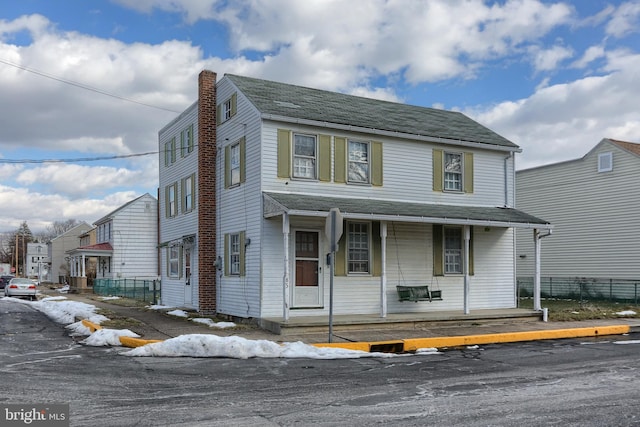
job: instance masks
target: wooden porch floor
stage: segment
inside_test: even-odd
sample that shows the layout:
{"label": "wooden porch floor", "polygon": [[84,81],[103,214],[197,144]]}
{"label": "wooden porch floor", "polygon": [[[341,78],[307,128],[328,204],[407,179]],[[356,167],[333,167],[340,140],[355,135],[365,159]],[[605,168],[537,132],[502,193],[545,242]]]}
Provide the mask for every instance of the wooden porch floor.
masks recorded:
{"label": "wooden porch floor", "polygon": [[[542,312],[526,309],[513,308],[509,309],[474,310],[469,314],[464,314],[462,310],[415,313],[392,313],[383,318],[378,315],[333,315],[333,331],[340,331],[376,329],[420,329],[428,327],[445,326],[454,326],[459,324],[482,323],[492,321],[510,322],[527,321],[540,321],[542,317]],[[286,321],[282,318],[264,318],[260,320],[260,327],[276,334],[285,335],[311,333],[328,331],[329,317],[325,316],[311,316],[291,317]]]}

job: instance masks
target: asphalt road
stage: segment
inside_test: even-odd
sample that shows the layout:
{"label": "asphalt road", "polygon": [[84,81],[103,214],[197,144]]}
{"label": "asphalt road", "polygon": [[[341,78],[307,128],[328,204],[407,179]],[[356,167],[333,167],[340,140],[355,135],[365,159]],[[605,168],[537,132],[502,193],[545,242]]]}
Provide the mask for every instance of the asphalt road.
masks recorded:
{"label": "asphalt road", "polygon": [[463,426],[640,426],[640,341],[640,336],[612,336],[597,339],[561,340],[495,345],[450,350],[436,354],[341,360],[280,359],[255,359],[135,358],[119,355],[123,349],[84,347],[67,336],[63,327],[25,305],[0,300],[0,403],[71,403],[71,426],[286,426],[290,425],[353,426],[391,425],[421,426],[430,425]]}

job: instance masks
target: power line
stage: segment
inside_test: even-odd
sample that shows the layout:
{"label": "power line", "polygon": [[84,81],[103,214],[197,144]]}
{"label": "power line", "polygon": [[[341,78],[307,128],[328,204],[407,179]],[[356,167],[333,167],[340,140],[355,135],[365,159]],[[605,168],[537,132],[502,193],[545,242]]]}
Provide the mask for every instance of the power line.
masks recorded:
{"label": "power line", "polygon": [[31,164],[54,163],[71,163],[88,162],[106,160],[110,160],[154,155],[161,153],[158,151],[150,152],[138,153],[126,155],[120,155],[96,157],[75,158],[61,159],[8,159],[0,158],[0,164]]}
{"label": "power line", "polygon": [[70,80],[64,79],[41,71],[17,64],[11,62],[0,58],[0,62],[13,67],[50,79],[66,84],[97,93],[114,98],[125,101],[148,107],[178,114],[181,112],[157,106],[145,103],[121,96],[110,93],[103,90]]}

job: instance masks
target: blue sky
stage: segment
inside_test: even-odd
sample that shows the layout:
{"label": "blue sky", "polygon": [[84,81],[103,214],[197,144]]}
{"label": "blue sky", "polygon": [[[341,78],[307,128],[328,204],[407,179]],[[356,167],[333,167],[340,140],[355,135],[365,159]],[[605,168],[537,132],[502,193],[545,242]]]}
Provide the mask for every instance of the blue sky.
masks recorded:
{"label": "blue sky", "polygon": [[520,145],[523,151],[516,159],[519,169],[581,157],[605,137],[640,143],[640,85],[635,77],[640,66],[640,1],[446,0],[198,0],[24,0],[0,4],[0,206],[11,206],[0,218],[0,232],[15,230],[25,219],[33,230],[43,229],[51,222],[73,218],[91,222],[144,192],[156,195],[158,155],[85,162],[29,163],[21,160],[97,158],[157,151],[157,131],[196,100],[197,76],[202,69],[212,69],[220,76],[228,72],[347,93],[462,112]]}

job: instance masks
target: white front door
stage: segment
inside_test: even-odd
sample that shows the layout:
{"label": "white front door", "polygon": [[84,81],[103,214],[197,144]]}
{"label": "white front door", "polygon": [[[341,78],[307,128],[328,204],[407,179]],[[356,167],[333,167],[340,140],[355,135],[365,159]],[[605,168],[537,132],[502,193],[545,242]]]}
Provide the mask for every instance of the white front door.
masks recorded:
{"label": "white front door", "polygon": [[296,230],[294,233],[295,237],[294,262],[295,266],[294,271],[293,302],[292,307],[297,308],[309,307],[310,308],[322,307],[321,264],[319,245],[320,232],[316,231]]}
{"label": "white front door", "polygon": [[191,306],[193,302],[193,295],[191,283],[191,247],[185,247],[183,251],[184,279],[184,302],[185,306]]}

